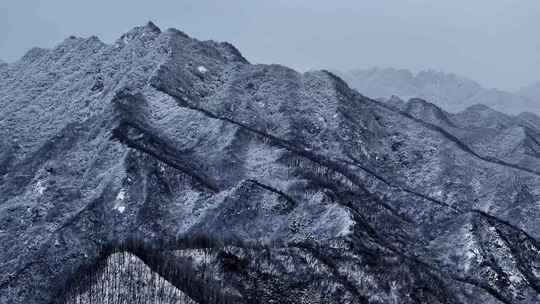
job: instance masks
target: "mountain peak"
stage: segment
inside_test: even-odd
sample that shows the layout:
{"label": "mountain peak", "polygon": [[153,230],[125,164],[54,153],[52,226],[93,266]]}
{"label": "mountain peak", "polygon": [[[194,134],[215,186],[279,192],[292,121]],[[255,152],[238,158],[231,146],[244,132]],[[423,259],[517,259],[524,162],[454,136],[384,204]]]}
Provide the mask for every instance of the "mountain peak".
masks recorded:
{"label": "mountain peak", "polygon": [[146,25],[140,26],[135,27],[120,37],[119,41],[124,43],[128,43],[133,40],[143,38],[141,37],[150,36],[156,36],[160,34],[161,34],[161,29],[157,26],[151,21],[149,21]]}
{"label": "mountain peak", "polygon": [[466,77],[434,69],[421,70],[415,74],[409,70],[390,68],[372,68],[363,70],[357,69],[344,72],[340,74],[347,80],[350,85],[364,95],[374,98],[380,97],[386,99],[392,95],[396,95],[405,100],[416,97],[429,101],[452,113],[457,113],[474,104],[484,104],[496,110],[511,114],[517,114],[523,111],[528,111],[540,113],[540,107],[532,101],[540,100],[540,85],[532,85],[514,93],[485,88],[477,82]]}
{"label": "mountain peak", "polygon": [[390,98],[386,99],[387,98],[382,98],[381,101],[386,103],[390,105],[399,109],[405,105],[406,103],[406,102],[396,95],[392,95]]}
{"label": "mountain peak", "polygon": [[474,104],[465,109],[465,111],[480,112],[490,111],[494,111],[489,107],[483,104]]}
{"label": "mountain peak", "polygon": [[151,21],[148,21],[148,22],[144,27],[150,30],[160,33],[161,31],[161,29]]}

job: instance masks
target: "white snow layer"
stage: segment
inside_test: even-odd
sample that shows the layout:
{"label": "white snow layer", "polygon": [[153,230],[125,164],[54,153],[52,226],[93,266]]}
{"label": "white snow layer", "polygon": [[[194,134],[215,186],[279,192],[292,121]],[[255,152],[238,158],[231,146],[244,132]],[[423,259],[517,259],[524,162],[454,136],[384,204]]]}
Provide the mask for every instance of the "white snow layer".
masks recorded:
{"label": "white snow layer", "polygon": [[209,71],[208,70],[206,67],[205,67],[201,65],[202,66],[198,66],[197,70],[199,70],[197,71],[203,74]]}

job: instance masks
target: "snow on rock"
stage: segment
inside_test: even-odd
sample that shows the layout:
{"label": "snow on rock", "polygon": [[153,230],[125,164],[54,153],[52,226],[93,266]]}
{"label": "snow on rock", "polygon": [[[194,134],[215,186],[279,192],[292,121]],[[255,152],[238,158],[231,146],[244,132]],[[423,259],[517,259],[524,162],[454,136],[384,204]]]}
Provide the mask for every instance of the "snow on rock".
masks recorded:
{"label": "snow on rock", "polygon": [[43,195],[44,191],[46,190],[46,186],[44,185],[44,181],[42,180],[38,180],[35,185],[35,189],[34,187],[35,193],[36,191],[38,195]]}
{"label": "snow on rock", "polygon": [[118,211],[120,213],[124,213],[124,212],[126,208],[127,207],[120,205],[116,205],[114,209]]}
{"label": "snow on rock", "polygon": [[208,70],[205,66],[200,65],[202,66],[198,66],[197,69],[197,71],[203,74],[204,74],[209,71]]}
{"label": "snow on rock", "polygon": [[116,197],[117,202],[118,201],[122,201],[124,200],[126,196],[126,192],[125,189],[121,189],[118,193]]}
{"label": "snow on rock", "polygon": [[126,197],[126,193],[125,189],[122,188],[118,193],[116,197],[116,203],[114,207],[114,210],[118,211],[120,213],[124,213],[126,209],[126,207],[123,203]]}

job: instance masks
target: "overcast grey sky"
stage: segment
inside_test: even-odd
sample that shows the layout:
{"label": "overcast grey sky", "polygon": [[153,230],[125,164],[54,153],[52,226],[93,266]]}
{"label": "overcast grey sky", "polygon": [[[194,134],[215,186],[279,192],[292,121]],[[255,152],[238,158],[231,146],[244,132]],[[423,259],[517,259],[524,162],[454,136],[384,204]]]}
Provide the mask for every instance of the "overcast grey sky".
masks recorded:
{"label": "overcast grey sky", "polygon": [[88,1],[66,0],[1,0],[0,5],[0,59],[13,62],[33,46],[52,47],[70,35],[85,36],[96,35],[106,42],[112,42],[128,29],[151,20],[162,28],[175,27],[197,38],[229,41],[237,46],[247,59],[256,63],[280,63],[301,70],[316,68],[365,68],[375,66],[406,68],[414,70],[432,68],[471,77],[486,86],[510,90],[540,80],[540,0],[335,0],[270,0],[266,1],[246,0],[165,0],[157,1],[143,0],[96,0]]}

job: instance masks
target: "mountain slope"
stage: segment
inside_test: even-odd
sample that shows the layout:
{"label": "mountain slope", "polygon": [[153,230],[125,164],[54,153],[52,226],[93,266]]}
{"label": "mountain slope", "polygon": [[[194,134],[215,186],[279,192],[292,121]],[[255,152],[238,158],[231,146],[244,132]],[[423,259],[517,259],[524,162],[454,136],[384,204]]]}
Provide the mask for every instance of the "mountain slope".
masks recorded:
{"label": "mountain slope", "polygon": [[[490,163],[538,175],[540,166],[538,159],[539,144],[538,137],[539,131],[538,116],[524,113],[517,116],[510,116],[493,110],[483,105],[476,105],[456,114],[451,114],[443,111],[431,103],[416,98],[406,103],[398,103],[395,109],[402,113],[441,131],[460,145],[463,149],[468,151],[477,158]],[[472,200],[478,203],[484,202],[485,206],[477,208],[483,210],[490,210],[490,208],[500,208],[501,216],[507,218],[517,226],[527,229],[536,235],[535,229],[530,230],[531,224],[527,223],[529,218],[537,217],[538,213],[537,192],[533,189],[529,188],[530,184],[524,180],[522,175],[509,174],[508,178],[512,181],[505,185],[499,184],[495,189],[506,189],[510,195],[501,198],[502,193],[496,193],[488,186],[485,194],[467,194],[466,200]],[[516,212],[528,212],[532,216],[516,217],[521,220],[512,220],[509,210]],[[506,199],[507,203],[500,202],[494,203],[498,199]],[[480,189],[477,184],[479,181],[470,186]],[[501,206],[509,204],[506,208]],[[467,193],[462,191],[461,195]]]}
{"label": "mountain slope", "polygon": [[96,273],[91,277],[81,277],[77,283],[72,284],[77,286],[73,288],[74,293],[65,297],[65,303],[93,303],[97,302],[112,303],[151,303],[162,304],[173,303],[192,304],[197,303],[190,298],[154,271],[140,259],[134,255],[124,252],[118,252],[111,255],[98,266],[96,266]]}
{"label": "mountain slope", "polygon": [[[461,123],[437,108],[417,113],[411,104],[406,111],[362,96],[333,74],[323,71],[300,73],[280,65],[251,65],[231,44],[196,40],[175,29],[162,31],[151,23],[128,32],[111,46],[94,38],[69,38],[52,50],[34,49],[0,74],[0,135],[4,142],[0,150],[0,303],[49,303],[84,266],[102,258],[102,247],[136,238],[157,253],[149,260],[137,252],[133,253],[173,286],[176,278],[160,271],[160,264],[173,268],[189,257],[193,267],[213,268],[211,280],[217,280],[242,303],[302,303],[302,298],[321,303],[536,303],[538,272],[524,269],[537,263],[539,226],[537,191],[540,187],[540,167],[527,168],[496,155],[476,153],[471,144],[423,117],[429,117],[452,126]],[[492,221],[475,226],[479,232],[500,221],[505,228],[497,237],[505,239],[508,249],[523,252],[514,266],[495,272],[506,277],[525,277],[508,290],[490,275],[447,270],[446,258],[455,248],[442,245],[460,236],[437,233],[438,229],[475,222],[478,213]],[[200,245],[209,255],[204,259],[192,249],[177,257],[175,238],[202,234],[233,242],[220,246]],[[493,239],[477,238],[469,245],[488,249]],[[185,290],[181,290],[195,301],[205,303]],[[527,235],[526,251],[519,246]]]}

